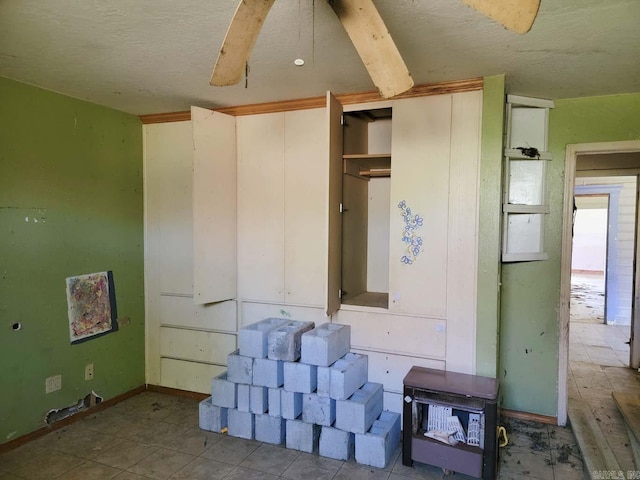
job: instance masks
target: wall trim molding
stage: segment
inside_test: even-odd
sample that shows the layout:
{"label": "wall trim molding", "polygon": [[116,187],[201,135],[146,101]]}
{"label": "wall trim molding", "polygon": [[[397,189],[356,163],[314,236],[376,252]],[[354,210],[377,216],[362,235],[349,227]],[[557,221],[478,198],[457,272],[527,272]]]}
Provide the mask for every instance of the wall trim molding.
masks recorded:
{"label": "wall trim molding", "polygon": [[520,420],[537,422],[545,424],[554,425],[558,425],[558,418],[556,417],[532,413],[518,411],[500,408],[500,415],[504,417]]}
{"label": "wall trim molding", "polygon": [[[213,108],[214,111],[235,116],[282,112],[326,107],[326,96],[319,96],[300,99],[270,102],[219,108]],[[484,81],[482,77],[469,79],[414,86],[409,91],[392,98],[399,99],[482,90]],[[155,114],[141,115],[139,117],[142,124],[165,123],[183,121],[189,121],[191,117],[191,111],[181,111]],[[348,94],[336,94],[335,96],[342,105],[346,105],[390,100],[381,98],[377,91],[364,92]]]}
{"label": "wall trim molding", "polygon": [[145,388],[149,391],[175,396],[183,397],[193,399],[200,401],[204,400],[210,396],[210,394],[178,389],[174,388],[157,385],[147,384]]}
{"label": "wall trim molding", "polygon": [[108,400],[104,400],[99,404],[60,420],[50,425],[45,426],[5,443],[0,444],[0,453],[12,450],[29,442],[66,426],[90,415],[94,414],[130,398],[143,392],[147,389],[145,385],[142,385]]}

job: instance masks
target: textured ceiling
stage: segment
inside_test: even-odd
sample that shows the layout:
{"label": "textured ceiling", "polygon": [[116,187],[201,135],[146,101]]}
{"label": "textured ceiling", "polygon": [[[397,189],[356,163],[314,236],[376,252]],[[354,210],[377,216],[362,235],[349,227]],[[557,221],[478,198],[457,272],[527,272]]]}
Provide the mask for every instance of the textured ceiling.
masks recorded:
{"label": "textured ceiling", "polygon": [[[277,0],[267,18],[251,57],[248,86],[209,87],[210,73],[238,0],[0,0],[0,75],[135,114],[145,114],[187,110],[189,106],[220,107],[323,95],[327,91],[346,93],[374,90],[373,84],[333,11],[324,0]],[[522,36],[510,32],[456,0],[374,0],[417,85],[506,73],[509,93],[555,99],[640,91],[640,0],[542,0],[540,11],[531,32]],[[292,63],[299,56],[307,62],[302,68]]]}

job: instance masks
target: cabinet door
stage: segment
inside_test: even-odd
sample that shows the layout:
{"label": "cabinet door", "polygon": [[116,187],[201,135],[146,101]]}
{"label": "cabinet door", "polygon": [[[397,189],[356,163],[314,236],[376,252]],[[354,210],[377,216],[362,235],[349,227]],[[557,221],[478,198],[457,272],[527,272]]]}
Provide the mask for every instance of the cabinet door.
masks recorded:
{"label": "cabinet door", "polygon": [[192,106],[191,112],[193,131],[193,260],[194,302],[198,304],[218,302],[235,298],[237,282],[236,251],[237,246],[236,227],[237,218],[236,203],[236,162],[235,117]]}
{"label": "cabinet door", "polygon": [[343,135],[341,123],[342,111],[342,104],[328,91],[327,96],[327,120],[328,144],[329,196],[328,203],[329,207],[328,216],[328,250],[327,299],[327,315],[334,313],[340,306],[341,270],[342,247],[341,242],[342,235],[340,206],[342,198],[342,151]]}
{"label": "cabinet door", "polygon": [[390,273],[389,310],[400,313],[417,313],[440,317],[446,316],[448,234],[449,182],[452,95],[435,96],[393,101],[392,143],[392,168],[390,202]]}
{"label": "cabinet door", "polygon": [[238,286],[240,298],[244,300],[275,302],[284,303],[284,200],[285,196],[284,181],[284,113],[267,114],[243,116],[237,118],[238,146]]}
{"label": "cabinet door", "polygon": [[326,217],[328,189],[327,158],[327,140],[324,127],[326,111],[323,108],[285,112],[284,190],[285,200],[284,242],[285,258],[285,303],[303,305],[323,306],[325,295],[327,244],[327,227]]}

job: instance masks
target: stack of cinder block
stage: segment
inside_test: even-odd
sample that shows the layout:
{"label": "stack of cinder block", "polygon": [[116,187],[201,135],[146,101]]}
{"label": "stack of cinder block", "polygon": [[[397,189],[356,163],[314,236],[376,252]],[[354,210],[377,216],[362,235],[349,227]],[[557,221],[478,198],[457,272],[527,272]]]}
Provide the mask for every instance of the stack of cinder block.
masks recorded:
{"label": "stack of cinder block", "polygon": [[200,403],[200,428],[218,433],[227,427],[228,435],[275,444],[286,444],[286,447],[345,461],[353,455],[358,463],[384,468],[400,442],[400,414],[383,410],[383,384],[368,382],[368,356],[350,352],[350,326],[326,323],[315,328],[313,323],[276,318],[269,318],[240,329],[238,339],[239,349],[228,355],[228,370],[212,380],[211,396]]}

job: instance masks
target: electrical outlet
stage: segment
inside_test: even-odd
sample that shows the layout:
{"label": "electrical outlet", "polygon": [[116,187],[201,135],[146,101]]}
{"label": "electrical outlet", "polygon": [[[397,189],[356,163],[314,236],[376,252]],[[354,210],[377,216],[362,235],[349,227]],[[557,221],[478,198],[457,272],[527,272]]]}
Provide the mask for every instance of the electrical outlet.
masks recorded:
{"label": "electrical outlet", "polygon": [[85,367],[85,380],[92,380],[94,377],[94,367],[93,363],[87,363]]}
{"label": "electrical outlet", "polygon": [[45,385],[45,391],[47,394],[56,391],[61,390],[62,386],[62,374],[57,375],[46,378]]}

